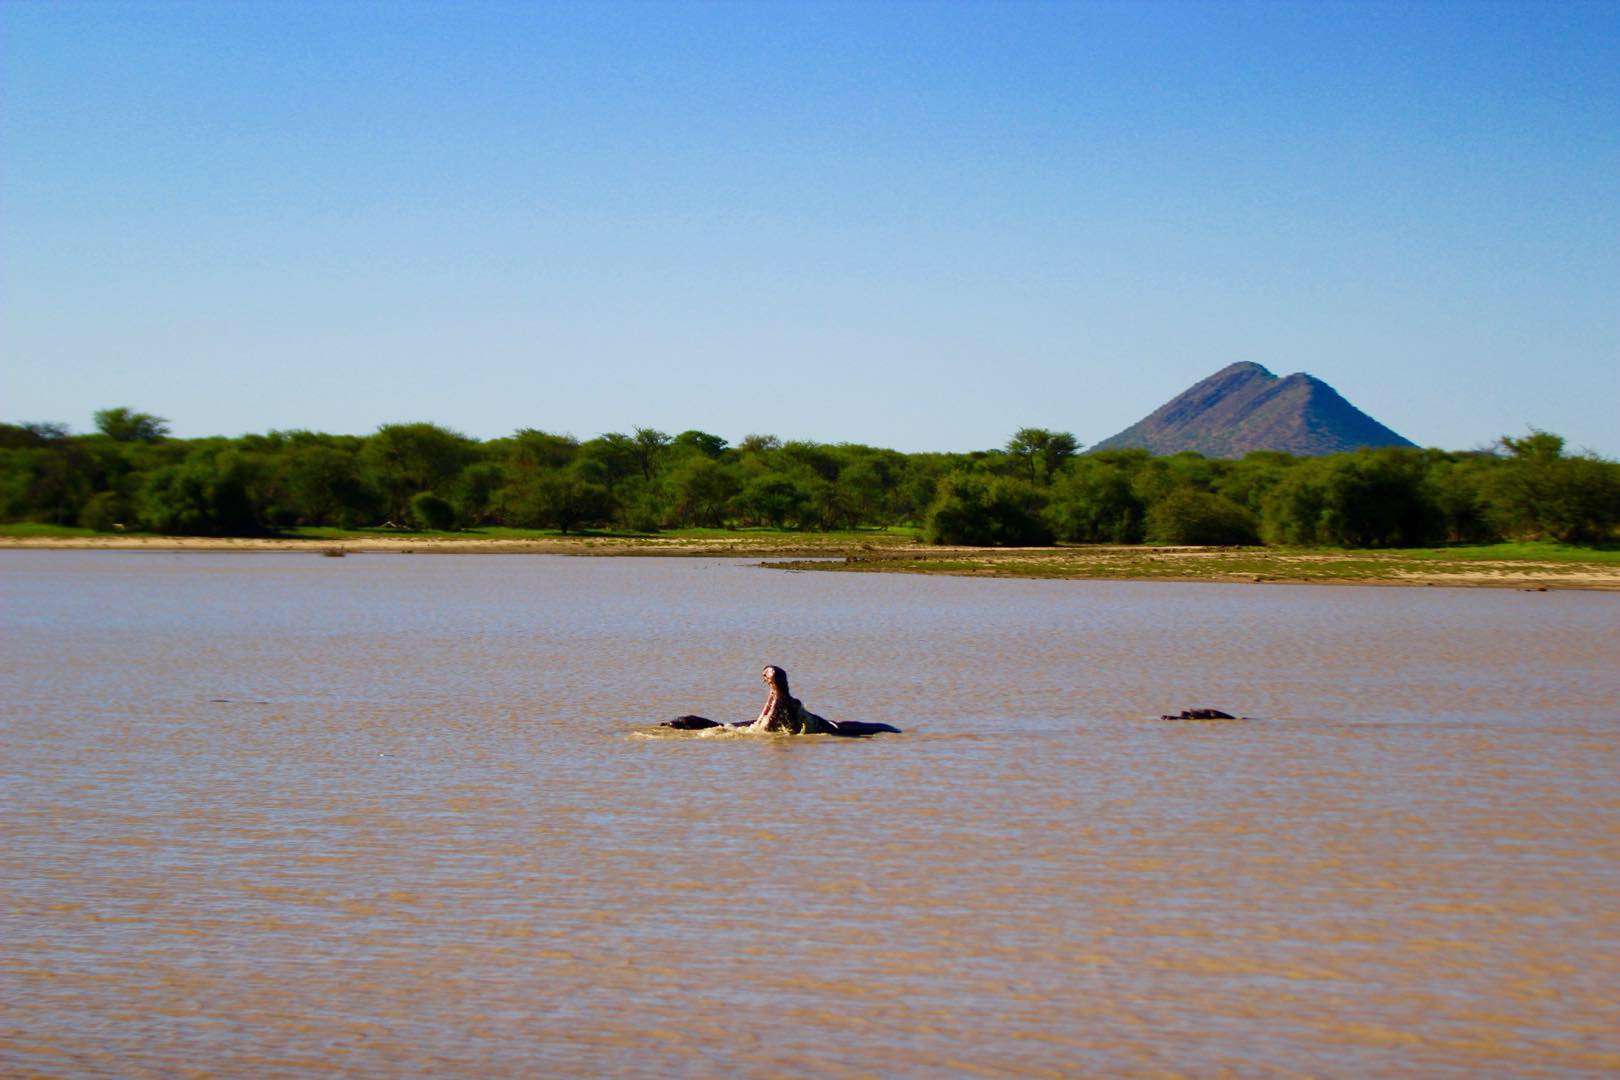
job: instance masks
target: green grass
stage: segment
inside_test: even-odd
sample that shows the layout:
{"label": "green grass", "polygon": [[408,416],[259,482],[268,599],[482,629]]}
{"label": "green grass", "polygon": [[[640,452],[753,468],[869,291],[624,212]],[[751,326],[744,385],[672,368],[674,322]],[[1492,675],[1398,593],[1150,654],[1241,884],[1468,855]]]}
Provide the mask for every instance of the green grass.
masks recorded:
{"label": "green grass", "polygon": [[1553,541],[1523,541],[1491,544],[1419,549],[1392,549],[1390,554],[1412,559],[1467,560],[1497,560],[1620,564],[1620,546],[1608,545],[1593,547],[1563,544]]}

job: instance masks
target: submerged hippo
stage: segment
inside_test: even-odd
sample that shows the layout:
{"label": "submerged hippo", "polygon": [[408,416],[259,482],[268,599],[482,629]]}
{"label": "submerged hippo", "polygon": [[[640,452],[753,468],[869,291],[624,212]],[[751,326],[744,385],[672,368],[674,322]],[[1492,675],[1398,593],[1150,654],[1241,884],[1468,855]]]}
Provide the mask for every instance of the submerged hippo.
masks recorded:
{"label": "submerged hippo", "polygon": [[1164,720],[1227,720],[1239,718],[1220,710],[1209,708],[1184,709],[1178,714],[1166,714],[1160,717]]}
{"label": "submerged hippo", "polygon": [[885,723],[850,721],[832,722],[804,709],[801,701],[790,694],[786,670],[773,665],[763,668],[762,677],[768,688],[767,698],[758,717],[750,722],[740,722],[728,725],[696,715],[684,715],[659,725],[681,730],[697,730],[726,726],[753,731],[799,734],[824,734],[843,737],[863,737],[881,733],[899,733],[901,729]]}

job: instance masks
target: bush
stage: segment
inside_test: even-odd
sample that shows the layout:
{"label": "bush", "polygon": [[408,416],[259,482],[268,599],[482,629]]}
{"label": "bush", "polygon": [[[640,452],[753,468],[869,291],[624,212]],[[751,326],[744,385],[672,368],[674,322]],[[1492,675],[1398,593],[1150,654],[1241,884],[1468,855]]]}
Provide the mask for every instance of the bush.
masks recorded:
{"label": "bush", "polygon": [[1587,455],[1566,456],[1562,437],[1537,430],[1522,439],[1502,438],[1500,446],[1510,454],[1490,475],[1485,486],[1489,497],[1491,518],[1503,532],[1521,539],[1551,538],[1563,542],[1601,542],[1609,539],[1620,521],[1620,465]]}
{"label": "bush", "polygon": [[263,532],[247,492],[253,467],[244,456],[231,449],[217,450],[208,445],[199,445],[181,463],[162,467],[148,475],[142,491],[140,519],[152,531],[170,534],[245,536]]}
{"label": "bush", "polygon": [[1029,483],[1008,477],[986,477],[976,474],[954,473],[942,480],[925,519],[925,537],[929,543],[983,546],[1040,546],[1052,543],[1053,534],[1041,515],[1046,501]]}
{"label": "bush", "polygon": [[437,531],[451,531],[456,525],[456,513],[454,507],[446,500],[431,492],[421,492],[411,498],[409,506],[409,517],[416,528]]}
{"label": "bush", "polygon": [[729,469],[707,457],[693,456],[679,465],[670,477],[668,486],[673,498],[673,515],[681,524],[717,527],[724,525],[731,498],[738,493],[740,485]]}
{"label": "bush", "polygon": [[100,532],[111,532],[122,527],[128,512],[122,501],[114,492],[101,492],[91,497],[81,509],[78,521],[81,526]]}
{"label": "bush", "polygon": [[1421,454],[1407,450],[1363,451],[1312,460],[1294,469],[1264,499],[1264,529],[1267,542],[1307,545],[1319,544],[1352,547],[1415,547],[1442,541],[1447,535],[1447,520],[1429,483]]}
{"label": "bush", "polygon": [[543,474],[507,493],[509,523],[526,528],[558,528],[564,533],[583,524],[599,524],[611,517],[615,508],[614,500],[606,487],[580,478],[573,470]]}
{"label": "bush", "polygon": [[781,529],[788,521],[800,519],[807,496],[792,480],[778,474],[767,474],[750,481],[734,501],[746,521],[753,524],[763,524]]}
{"label": "bush", "polygon": [[1119,467],[1095,461],[1082,461],[1053,486],[1046,517],[1060,539],[1086,543],[1139,543],[1143,538],[1144,505],[1133,489],[1129,475]]}
{"label": "bush", "polygon": [[1149,507],[1146,517],[1146,532],[1149,540],[1156,543],[1200,545],[1240,545],[1257,543],[1259,539],[1256,519],[1247,509],[1220,495],[1191,488],[1180,488],[1172,491]]}

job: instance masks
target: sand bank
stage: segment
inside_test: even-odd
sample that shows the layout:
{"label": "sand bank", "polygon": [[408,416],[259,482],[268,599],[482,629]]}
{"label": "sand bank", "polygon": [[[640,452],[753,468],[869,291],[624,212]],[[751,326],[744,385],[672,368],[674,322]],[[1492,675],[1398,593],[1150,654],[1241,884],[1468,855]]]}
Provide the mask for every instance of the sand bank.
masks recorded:
{"label": "sand bank", "polygon": [[795,570],[940,574],[970,576],[1072,579],[1209,581],[1260,584],[1335,584],[1542,589],[1620,590],[1620,565],[1602,562],[1426,557],[1397,552],[1292,552],[1258,548],[1225,548],[1120,546],[1001,549],[932,546],[885,537],[867,543],[842,537],[761,537],[744,534],[736,537],[612,537],[590,536],[525,539],[371,536],[338,540],[126,536],[0,537],[0,549],[189,551],[204,552],[280,552],[309,554],[556,554],[582,556],[750,557],[762,559],[770,567]]}

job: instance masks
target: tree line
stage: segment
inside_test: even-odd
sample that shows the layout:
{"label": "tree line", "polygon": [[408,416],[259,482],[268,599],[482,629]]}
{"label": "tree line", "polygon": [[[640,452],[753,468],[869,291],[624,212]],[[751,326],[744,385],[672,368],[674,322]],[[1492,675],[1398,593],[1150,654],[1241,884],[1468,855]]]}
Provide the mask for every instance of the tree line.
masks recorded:
{"label": "tree line", "polygon": [[1546,538],[1575,543],[1611,543],[1620,525],[1620,464],[1566,450],[1562,437],[1537,430],[1482,451],[1383,449],[1304,458],[1264,450],[1233,460],[1121,450],[1084,454],[1072,433],[1022,428],[1001,448],[964,453],[903,453],[883,448],[748,435],[737,444],[695,429],[672,435],[644,426],[585,440],[530,428],[482,442],[433,423],[387,424],[366,437],[283,430],[231,438],[172,439],[165,419],[123,407],[97,412],[95,433],[75,434],[55,423],[0,424],[0,520],[174,534],[253,536],[307,526],[457,530],[492,527],[649,533],[664,529],[760,527],[812,531],[915,526],[932,543],[1037,546],[1054,542],[1412,547],[1444,543]]}

